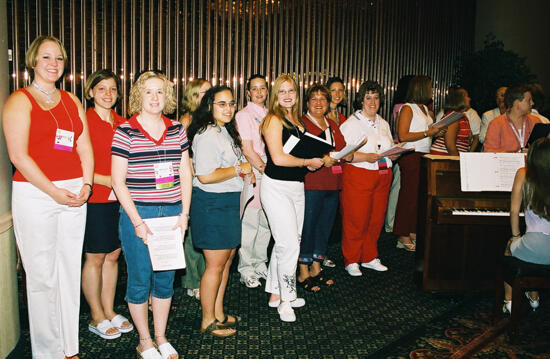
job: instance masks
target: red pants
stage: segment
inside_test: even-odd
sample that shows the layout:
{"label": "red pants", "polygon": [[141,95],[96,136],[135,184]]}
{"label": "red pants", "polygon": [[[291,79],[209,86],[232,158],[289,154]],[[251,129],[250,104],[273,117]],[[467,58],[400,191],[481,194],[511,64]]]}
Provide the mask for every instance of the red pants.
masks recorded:
{"label": "red pants", "polygon": [[377,243],[384,221],[392,175],[391,168],[384,174],[376,170],[368,170],[345,164],[343,174],[341,200],[342,228],[342,250],[346,266],[352,263],[368,262],[378,257]]}
{"label": "red pants", "polygon": [[420,172],[420,164],[422,156],[426,153],[416,152],[403,155],[399,160],[399,164],[401,172],[401,186],[397,203],[393,231],[394,234],[400,236],[408,236],[412,233],[416,233],[418,212],[418,199]]}

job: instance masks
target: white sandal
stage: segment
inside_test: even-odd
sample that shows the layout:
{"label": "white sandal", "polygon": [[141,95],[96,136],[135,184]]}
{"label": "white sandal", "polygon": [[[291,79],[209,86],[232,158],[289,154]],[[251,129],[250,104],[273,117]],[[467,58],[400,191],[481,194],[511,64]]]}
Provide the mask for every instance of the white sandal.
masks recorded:
{"label": "white sandal", "polygon": [[138,358],[145,359],[162,359],[162,357],[154,346],[142,352],[139,351],[139,346],[135,348],[138,356]]}
{"label": "white sandal", "polygon": [[159,350],[162,357],[162,359],[166,359],[170,358],[171,355],[177,355],[179,358],[179,355],[173,346],[168,342],[167,342],[163,344],[159,346],[158,345],[158,350]]}
{"label": "white sandal", "polygon": [[105,319],[96,325],[95,326],[90,323],[88,326],[89,331],[99,336],[104,339],[109,340],[119,338],[121,335],[120,331],[116,331],[118,332],[112,334],[108,334],[107,331],[110,329],[119,329],[115,327],[114,327],[109,320]]}
{"label": "white sandal", "polygon": [[[134,327],[127,318],[120,314],[116,314],[110,321],[110,323],[122,333],[126,333],[131,332],[134,328]],[[127,327],[123,327],[124,322],[128,322],[130,325]]]}

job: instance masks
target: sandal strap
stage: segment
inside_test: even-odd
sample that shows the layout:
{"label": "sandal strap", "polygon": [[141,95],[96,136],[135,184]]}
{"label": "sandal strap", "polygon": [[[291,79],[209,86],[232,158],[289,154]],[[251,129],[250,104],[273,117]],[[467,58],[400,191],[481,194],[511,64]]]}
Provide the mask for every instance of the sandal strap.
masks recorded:
{"label": "sandal strap", "polygon": [[178,355],[178,354],[174,347],[168,342],[167,342],[160,345],[159,344],[158,349],[163,359],[167,359],[171,356],[174,355]]}

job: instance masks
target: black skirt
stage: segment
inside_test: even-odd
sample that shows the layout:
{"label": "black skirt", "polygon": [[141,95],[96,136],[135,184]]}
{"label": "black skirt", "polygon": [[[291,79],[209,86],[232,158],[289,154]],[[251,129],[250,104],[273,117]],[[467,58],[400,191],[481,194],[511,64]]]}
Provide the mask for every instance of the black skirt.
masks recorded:
{"label": "black skirt", "polygon": [[110,202],[108,203],[87,203],[87,215],[84,240],[84,253],[109,253],[121,247],[118,235],[119,209],[119,202]]}

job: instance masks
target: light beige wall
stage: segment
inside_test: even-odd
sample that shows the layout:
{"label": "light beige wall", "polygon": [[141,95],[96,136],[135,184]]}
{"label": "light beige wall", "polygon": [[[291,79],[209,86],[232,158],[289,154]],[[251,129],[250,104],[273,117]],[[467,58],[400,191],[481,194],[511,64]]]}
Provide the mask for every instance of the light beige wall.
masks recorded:
{"label": "light beige wall", "polygon": [[[0,296],[1,300],[0,311],[0,358],[6,357],[14,348],[20,336],[16,270],[16,257],[11,212],[11,165],[7,153],[3,134],[0,127]],[[8,50],[6,0],[0,0],[0,20],[0,34],[0,114],[9,91],[8,86],[9,82],[7,48]]]}
{"label": "light beige wall", "polygon": [[544,88],[546,96],[546,109],[549,110],[550,100],[550,46],[548,46],[548,37],[550,33],[550,0],[524,0],[520,1],[514,0],[478,0],[476,12],[475,46],[476,50],[482,47],[486,34],[490,32],[494,33],[497,39],[504,41],[505,49],[514,51],[520,55],[527,58],[527,63]]}

